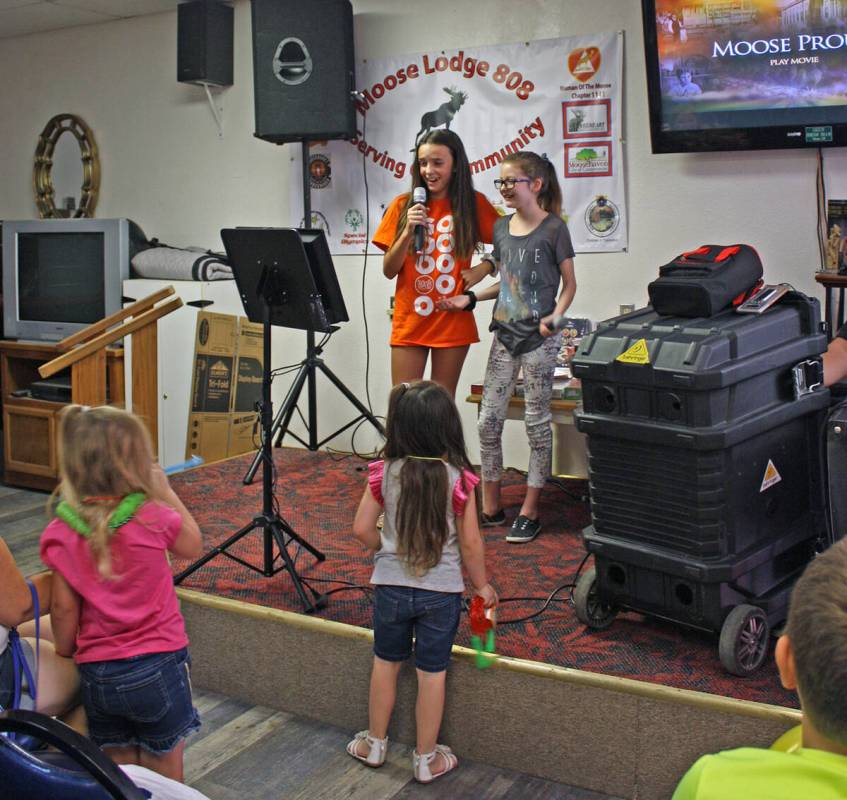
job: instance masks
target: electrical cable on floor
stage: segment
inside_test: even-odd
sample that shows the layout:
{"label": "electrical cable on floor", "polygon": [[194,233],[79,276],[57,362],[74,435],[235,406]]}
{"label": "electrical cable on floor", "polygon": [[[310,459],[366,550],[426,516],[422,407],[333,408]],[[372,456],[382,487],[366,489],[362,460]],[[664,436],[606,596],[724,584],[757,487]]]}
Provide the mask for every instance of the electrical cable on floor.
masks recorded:
{"label": "electrical cable on floor", "polygon": [[[539,616],[546,611],[552,602],[564,602],[573,604],[573,592],[583,568],[591,554],[586,553],[572,579],[559,585],[546,597],[531,596],[523,597],[507,597],[499,598],[499,605],[511,602],[525,602],[542,601],[542,606],[534,612],[525,616],[512,619],[498,619],[497,627],[525,622]],[[339,592],[357,590],[369,595],[373,594],[373,587],[368,584],[359,584],[339,578],[322,578],[312,577],[306,578],[300,576],[301,581],[308,589],[313,590],[308,582],[338,583],[344,585],[324,593],[324,598]],[[559,598],[555,596],[564,589],[571,589],[568,598]],[[467,611],[467,604],[464,604],[464,610]]]}

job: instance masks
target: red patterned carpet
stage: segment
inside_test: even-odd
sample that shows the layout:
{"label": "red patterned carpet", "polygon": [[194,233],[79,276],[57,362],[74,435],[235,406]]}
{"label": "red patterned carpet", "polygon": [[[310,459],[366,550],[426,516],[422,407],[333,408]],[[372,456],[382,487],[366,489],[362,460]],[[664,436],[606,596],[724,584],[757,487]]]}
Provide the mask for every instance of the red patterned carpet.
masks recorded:
{"label": "red patterned carpet", "polygon": [[[780,687],[772,660],[751,678],[738,678],[725,672],[718,659],[716,637],[631,614],[621,614],[606,632],[590,632],[578,621],[570,603],[558,602],[530,621],[497,627],[497,651],[504,655],[742,699],[796,707],[796,697]],[[368,582],[371,566],[359,544],[351,537],[350,526],[366,480],[365,462],[353,457],[336,460],[326,453],[285,448],[274,451],[278,475],[275,495],[283,517],[297,533],[327,556],[320,564],[305,550],[296,555],[297,572],[320,592],[340,588],[343,581],[362,585]],[[505,543],[505,529],[486,529],[488,566],[501,598],[530,597],[539,599],[503,603],[498,611],[501,622],[530,615],[557,586],[571,581],[584,555],[579,533],[590,521],[587,504],[573,498],[587,490],[584,481],[567,484],[574,496],[551,484],[545,490],[541,505],[542,533],[534,542],[518,545]],[[261,470],[254,485],[244,486],[241,481],[251,459],[250,455],[202,467],[171,478],[175,489],[202,526],[206,552],[247,523],[261,510]],[[220,554],[184,581],[182,587],[289,611],[303,610],[286,571],[267,579]],[[371,627],[370,595],[358,589],[335,592],[318,616],[359,626]],[[509,521],[516,515],[523,494],[520,474],[510,473],[504,482],[504,503]],[[253,564],[262,564],[262,535],[254,531],[231,551]],[[456,643],[470,647],[467,625],[462,623]],[[184,568],[188,562],[174,562],[175,573]]]}

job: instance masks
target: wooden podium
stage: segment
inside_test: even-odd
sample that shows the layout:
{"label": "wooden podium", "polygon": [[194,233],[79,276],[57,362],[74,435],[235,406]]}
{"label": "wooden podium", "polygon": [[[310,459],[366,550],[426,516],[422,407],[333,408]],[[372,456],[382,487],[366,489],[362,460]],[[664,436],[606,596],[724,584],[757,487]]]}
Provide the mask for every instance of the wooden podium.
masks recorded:
{"label": "wooden podium", "polygon": [[124,352],[122,347],[109,347],[130,334],[133,338],[132,381],[134,411],[142,418],[150,431],[155,451],[158,433],[157,320],[183,305],[178,296],[162,302],[175,293],[173,287],[167,287],[55,344],[9,341],[0,341],[0,377],[2,381],[4,449],[4,483],[49,491],[55,487],[58,477],[56,450],[57,414],[67,403],[57,400],[35,399],[29,393],[30,386],[40,378],[48,378],[70,367],[71,383],[71,402],[94,406],[107,403],[122,406],[124,402]]}

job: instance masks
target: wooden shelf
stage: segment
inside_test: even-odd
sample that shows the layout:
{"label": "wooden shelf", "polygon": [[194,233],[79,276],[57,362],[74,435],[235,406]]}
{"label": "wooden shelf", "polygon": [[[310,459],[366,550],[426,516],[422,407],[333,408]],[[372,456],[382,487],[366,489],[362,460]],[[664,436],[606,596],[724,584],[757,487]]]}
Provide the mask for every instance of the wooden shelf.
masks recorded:
{"label": "wooden shelf", "polygon": [[[10,485],[49,491],[55,487],[58,477],[58,468],[55,445],[58,413],[67,404],[23,396],[14,396],[14,392],[29,389],[32,383],[40,379],[39,368],[62,353],[56,344],[9,341],[0,341],[0,387],[3,402],[4,482]],[[123,348],[105,350],[105,360],[114,404],[122,404],[124,396]]]}

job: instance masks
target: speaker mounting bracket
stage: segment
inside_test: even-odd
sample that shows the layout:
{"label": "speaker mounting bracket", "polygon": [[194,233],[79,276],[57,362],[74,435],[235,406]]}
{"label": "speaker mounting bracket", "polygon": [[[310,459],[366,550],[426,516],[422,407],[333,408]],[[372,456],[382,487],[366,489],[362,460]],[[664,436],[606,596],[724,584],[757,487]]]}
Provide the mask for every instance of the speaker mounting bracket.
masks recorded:
{"label": "speaker mounting bracket", "polygon": [[218,129],[219,138],[223,138],[223,103],[222,94],[218,95],[217,101],[212,92],[209,83],[203,82],[202,84],[205,90],[209,105]]}

